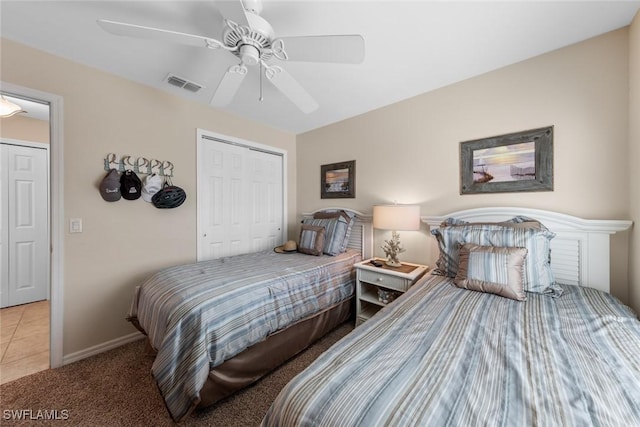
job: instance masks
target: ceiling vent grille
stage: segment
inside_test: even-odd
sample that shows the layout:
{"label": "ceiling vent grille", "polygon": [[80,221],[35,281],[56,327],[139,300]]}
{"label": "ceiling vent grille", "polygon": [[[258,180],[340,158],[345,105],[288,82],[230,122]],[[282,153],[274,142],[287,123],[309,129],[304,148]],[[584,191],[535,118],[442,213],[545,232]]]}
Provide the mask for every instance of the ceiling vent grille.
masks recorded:
{"label": "ceiling vent grille", "polygon": [[194,82],[172,74],[169,74],[166,79],[167,83],[173,86],[181,88],[194,93],[197,92],[205,86],[203,86]]}

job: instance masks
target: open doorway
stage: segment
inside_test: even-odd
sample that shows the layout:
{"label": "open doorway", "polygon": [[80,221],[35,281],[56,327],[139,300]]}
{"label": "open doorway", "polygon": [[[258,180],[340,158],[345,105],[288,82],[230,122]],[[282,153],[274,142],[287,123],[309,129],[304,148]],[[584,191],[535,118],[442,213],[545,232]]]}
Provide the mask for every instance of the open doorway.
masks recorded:
{"label": "open doorway", "polygon": [[63,366],[63,283],[64,273],[63,252],[64,210],[63,189],[64,185],[63,174],[63,98],[58,95],[6,82],[0,80],[0,93],[49,105],[49,131],[50,135],[49,154],[49,208],[50,261],[49,288],[50,335],[49,350],[49,367],[54,368]]}
{"label": "open doorway", "polygon": [[19,113],[0,117],[0,333],[0,384],[50,368],[50,271],[49,188],[50,108],[49,103],[32,100],[2,92],[3,99],[22,108]]}

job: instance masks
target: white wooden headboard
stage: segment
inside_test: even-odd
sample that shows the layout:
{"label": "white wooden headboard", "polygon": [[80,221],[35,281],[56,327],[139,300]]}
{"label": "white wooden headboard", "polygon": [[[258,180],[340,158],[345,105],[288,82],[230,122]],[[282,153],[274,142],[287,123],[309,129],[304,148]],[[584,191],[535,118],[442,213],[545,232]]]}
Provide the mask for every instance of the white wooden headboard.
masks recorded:
{"label": "white wooden headboard", "polygon": [[353,226],[349,240],[348,245],[349,248],[357,249],[362,252],[363,259],[368,259],[373,257],[373,237],[372,216],[349,208],[331,207],[316,210],[310,213],[302,213],[303,218],[311,218],[315,213],[323,211],[330,211],[343,210],[354,213],[356,216],[356,221]]}
{"label": "white wooden headboard", "polygon": [[632,225],[632,221],[624,220],[596,220],[584,219],[560,213],[535,209],[508,207],[493,207],[489,208],[478,208],[459,211],[440,216],[423,216],[421,220],[433,228],[437,228],[446,218],[453,217],[470,222],[495,222],[504,221],[519,215],[538,220],[557,235],[551,241],[551,265],[556,281],[560,283],[586,286],[609,292],[610,288],[610,235],[627,229]]}

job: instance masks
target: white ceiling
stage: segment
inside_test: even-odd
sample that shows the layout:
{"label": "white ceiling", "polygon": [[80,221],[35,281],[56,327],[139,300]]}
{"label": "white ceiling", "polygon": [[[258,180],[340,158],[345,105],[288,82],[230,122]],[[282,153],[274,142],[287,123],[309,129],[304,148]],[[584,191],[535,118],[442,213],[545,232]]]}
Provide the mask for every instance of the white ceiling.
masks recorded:
{"label": "white ceiling", "polygon": [[[364,63],[356,65],[279,62],[317,101],[320,107],[312,114],[304,114],[265,80],[263,102],[259,101],[259,72],[252,67],[233,101],[225,111],[287,131],[301,133],[363,113],[480,74],[628,25],[640,7],[640,1],[504,1],[500,2],[468,1],[282,1],[264,0],[262,16],[273,26],[277,36],[339,34],[362,34],[365,40],[366,50]],[[1,0],[0,5],[0,32],[3,37],[173,93],[207,105],[226,69],[239,60],[226,52],[143,39],[116,36],[105,32],[95,23],[98,18],[166,29],[220,39],[223,22],[215,1],[14,1]],[[164,83],[168,72],[206,86],[197,95]]]}

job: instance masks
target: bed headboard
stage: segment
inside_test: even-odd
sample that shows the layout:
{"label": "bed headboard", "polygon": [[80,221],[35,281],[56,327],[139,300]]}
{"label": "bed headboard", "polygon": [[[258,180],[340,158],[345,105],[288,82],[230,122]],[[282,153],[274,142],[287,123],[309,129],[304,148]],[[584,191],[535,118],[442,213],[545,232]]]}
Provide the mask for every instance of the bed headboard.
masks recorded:
{"label": "bed headboard", "polygon": [[453,217],[470,222],[500,222],[520,215],[538,220],[557,235],[551,241],[551,265],[556,281],[560,283],[586,286],[609,292],[610,288],[610,235],[627,229],[632,225],[632,221],[624,220],[592,220],[544,210],[510,207],[495,207],[490,208],[478,208],[459,211],[440,216],[426,216],[421,219],[431,227],[437,228],[445,218]]}
{"label": "bed headboard", "polygon": [[302,213],[303,218],[311,218],[316,212],[327,211],[344,210],[355,214],[356,221],[353,226],[347,247],[359,250],[362,252],[363,259],[373,258],[373,237],[372,216],[349,208],[331,207],[329,208],[322,208],[309,213]]}

